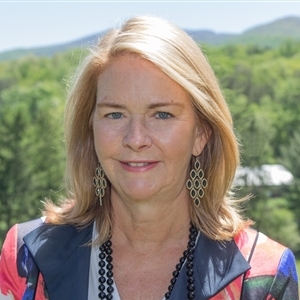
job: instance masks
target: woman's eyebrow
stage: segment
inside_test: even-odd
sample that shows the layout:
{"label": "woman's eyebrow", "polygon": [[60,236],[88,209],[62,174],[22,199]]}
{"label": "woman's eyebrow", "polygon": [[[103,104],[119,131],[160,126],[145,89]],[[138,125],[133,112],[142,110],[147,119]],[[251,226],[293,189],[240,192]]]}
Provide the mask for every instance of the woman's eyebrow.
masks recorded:
{"label": "woman's eyebrow", "polygon": [[148,107],[149,109],[153,109],[162,107],[173,106],[183,107],[184,105],[182,103],[176,102],[162,102],[158,103],[154,103],[149,105]]}
{"label": "woman's eyebrow", "polygon": [[[183,107],[184,106],[182,103],[176,102],[161,102],[159,103],[155,103],[148,105],[148,109],[154,109],[162,107],[173,106]],[[96,104],[96,106],[100,108],[105,107],[111,108],[126,109],[126,106],[118,103],[108,102],[101,102]]]}
{"label": "woman's eyebrow", "polygon": [[109,102],[99,102],[101,103],[97,103],[96,106],[99,108],[103,107],[112,108],[122,109],[126,109],[126,106],[121,104]]}

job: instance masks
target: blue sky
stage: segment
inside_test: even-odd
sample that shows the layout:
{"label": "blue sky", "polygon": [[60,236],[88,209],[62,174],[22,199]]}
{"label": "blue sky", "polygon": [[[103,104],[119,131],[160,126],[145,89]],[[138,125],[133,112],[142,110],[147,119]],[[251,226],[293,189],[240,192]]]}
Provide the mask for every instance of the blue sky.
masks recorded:
{"label": "blue sky", "polygon": [[273,21],[286,16],[300,16],[300,0],[296,1],[204,1],[54,1],[0,1],[0,52],[17,48],[24,48],[51,45],[67,42],[102,31],[108,28],[120,25],[122,21],[134,15],[147,14],[163,17],[185,29],[210,29],[216,32],[239,33],[251,27]]}

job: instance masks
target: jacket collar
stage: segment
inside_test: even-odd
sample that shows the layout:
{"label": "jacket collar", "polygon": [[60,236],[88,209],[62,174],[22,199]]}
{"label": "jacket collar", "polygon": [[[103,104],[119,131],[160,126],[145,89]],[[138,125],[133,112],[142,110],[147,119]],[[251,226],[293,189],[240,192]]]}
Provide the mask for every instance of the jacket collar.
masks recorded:
{"label": "jacket collar", "polygon": [[[50,299],[63,299],[67,300],[76,299],[87,299],[90,258],[91,248],[85,244],[91,242],[93,226],[91,225],[81,230],[69,225],[57,226],[45,224],[25,236],[24,241],[31,252],[43,276]],[[234,241],[222,242],[217,242],[209,239],[201,234],[196,245],[194,259],[195,299],[199,300],[208,299],[214,296],[226,286],[251,268],[245,259]],[[178,300],[187,299],[187,283],[186,266],[180,273],[172,293],[171,300]]]}
{"label": "jacket collar", "polygon": [[83,229],[79,230],[72,226],[68,225],[54,225],[44,224],[25,236],[24,241],[33,256],[38,267],[43,276],[48,294],[50,299],[62,299],[66,300],[81,299],[87,299],[88,284],[90,260],[90,248],[87,244],[92,241],[92,224]]}
{"label": "jacket collar", "polygon": [[[195,299],[200,300],[209,299],[216,295],[230,283],[250,269],[250,266],[242,254],[234,241],[220,242],[214,241],[209,239],[202,234],[201,234],[196,245],[194,255],[194,259]],[[187,283],[186,266],[182,269],[173,290],[170,300],[178,300],[187,299]]]}

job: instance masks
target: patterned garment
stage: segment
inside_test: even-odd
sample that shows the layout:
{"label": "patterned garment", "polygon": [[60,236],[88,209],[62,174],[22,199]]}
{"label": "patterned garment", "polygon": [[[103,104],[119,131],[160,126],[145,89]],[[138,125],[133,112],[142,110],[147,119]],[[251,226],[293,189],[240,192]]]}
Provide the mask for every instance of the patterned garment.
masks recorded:
{"label": "patterned garment", "polygon": [[4,243],[0,258],[0,300],[47,300],[46,291],[43,283],[42,276],[39,276],[38,270],[32,257],[27,248],[18,237],[18,225],[14,225],[10,230]]}
{"label": "patterned garment", "polygon": [[[211,300],[299,300],[298,287],[298,281],[294,256],[290,250],[260,233],[254,250],[253,245],[257,235],[255,230],[247,229],[239,234],[234,240],[239,250],[246,260],[250,261],[251,269],[244,274],[240,275],[232,281],[223,285],[221,289],[217,290]],[[33,258],[21,238],[24,234],[23,225],[16,225],[9,231],[2,250],[0,261],[0,300],[30,300],[34,299],[39,300],[44,300],[49,299],[41,273],[38,277],[38,271]],[[203,291],[201,296],[196,296],[195,300],[202,299],[209,299]],[[54,297],[55,300],[67,299],[65,297]],[[214,278],[207,284],[214,284]],[[206,274],[205,270],[201,269],[201,274]],[[195,283],[200,282],[195,277]],[[173,299],[178,299],[175,294]],[[205,247],[200,249],[202,253]],[[76,300],[73,296],[72,300]],[[224,280],[226,281],[226,274]]]}
{"label": "patterned garment", "polygon": [[[234,300],[239,299],[242,292],[241,300],[299,300],[299,290],[295,259],[291,250],[272,240],[260,232],[250,262],[251,268],[245,275],[243,284],[243,277],[238,278],[218,294],[211,299],[215,300]],[[234,239],[243,255],[248,261],[256,234],[255,230],[245,230]]]}
{"label": "patterned garment", "polygon": [[18,252],[17,257],[17,266],[18,274],[21,278],[25,278],[26,280],[26,287],[22,300],[27,300],[34,299],[39,273],[38,269],[32,257],[29,252],[28,248],[24,245],[22,245]]}
{"label": "patterned garment", "polygon": [[[250,264],[252,269],[247,272],[244,286],[243,299],[264,299],[269,300],[274,299],[295,300],[299,299],[298,281],[295,258],[292,252],[288,249],[264,235],[261,232]],[[241,250],[244,251],[246,247],[242,247]],[[246,237],[240,236],[241,240]],[[248,232],[248,237],[252,234]],[[243,241],[237,241],[238,244]]]}

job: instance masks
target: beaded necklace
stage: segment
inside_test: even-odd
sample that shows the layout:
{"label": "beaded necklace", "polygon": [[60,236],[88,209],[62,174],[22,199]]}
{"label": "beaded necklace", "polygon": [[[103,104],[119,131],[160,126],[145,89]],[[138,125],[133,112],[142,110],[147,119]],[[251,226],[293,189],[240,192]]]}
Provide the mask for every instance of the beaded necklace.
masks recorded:
{"label": "beaded necklace", "polygon": [[[168,291],[165,295],[165,300],[170,299],[172,291],[185,261],[186,261],[187,277],[187,298],[190,300],[195,299],[195,295],[194,290],[195,290],[194,281],[193,263],[194,257],[194,252],[196,244],[196,240],[198,232],[196,228],[191,224],[189,231],[189,239],[187,247],[179,261],[175,269],[172,274],[173,276],[168,287]],[[112,253],[113,253],[111,240],[110,239],[100,246],[99,261],[99,284],[98,288],[99,292],[98,295],[99,299],[104,300],[112,300],[114,288],[113,287],[114,280],[113,279],[113,266],[112,262],[113,260]],[[108,285],[105,292],[105,282]]]}

